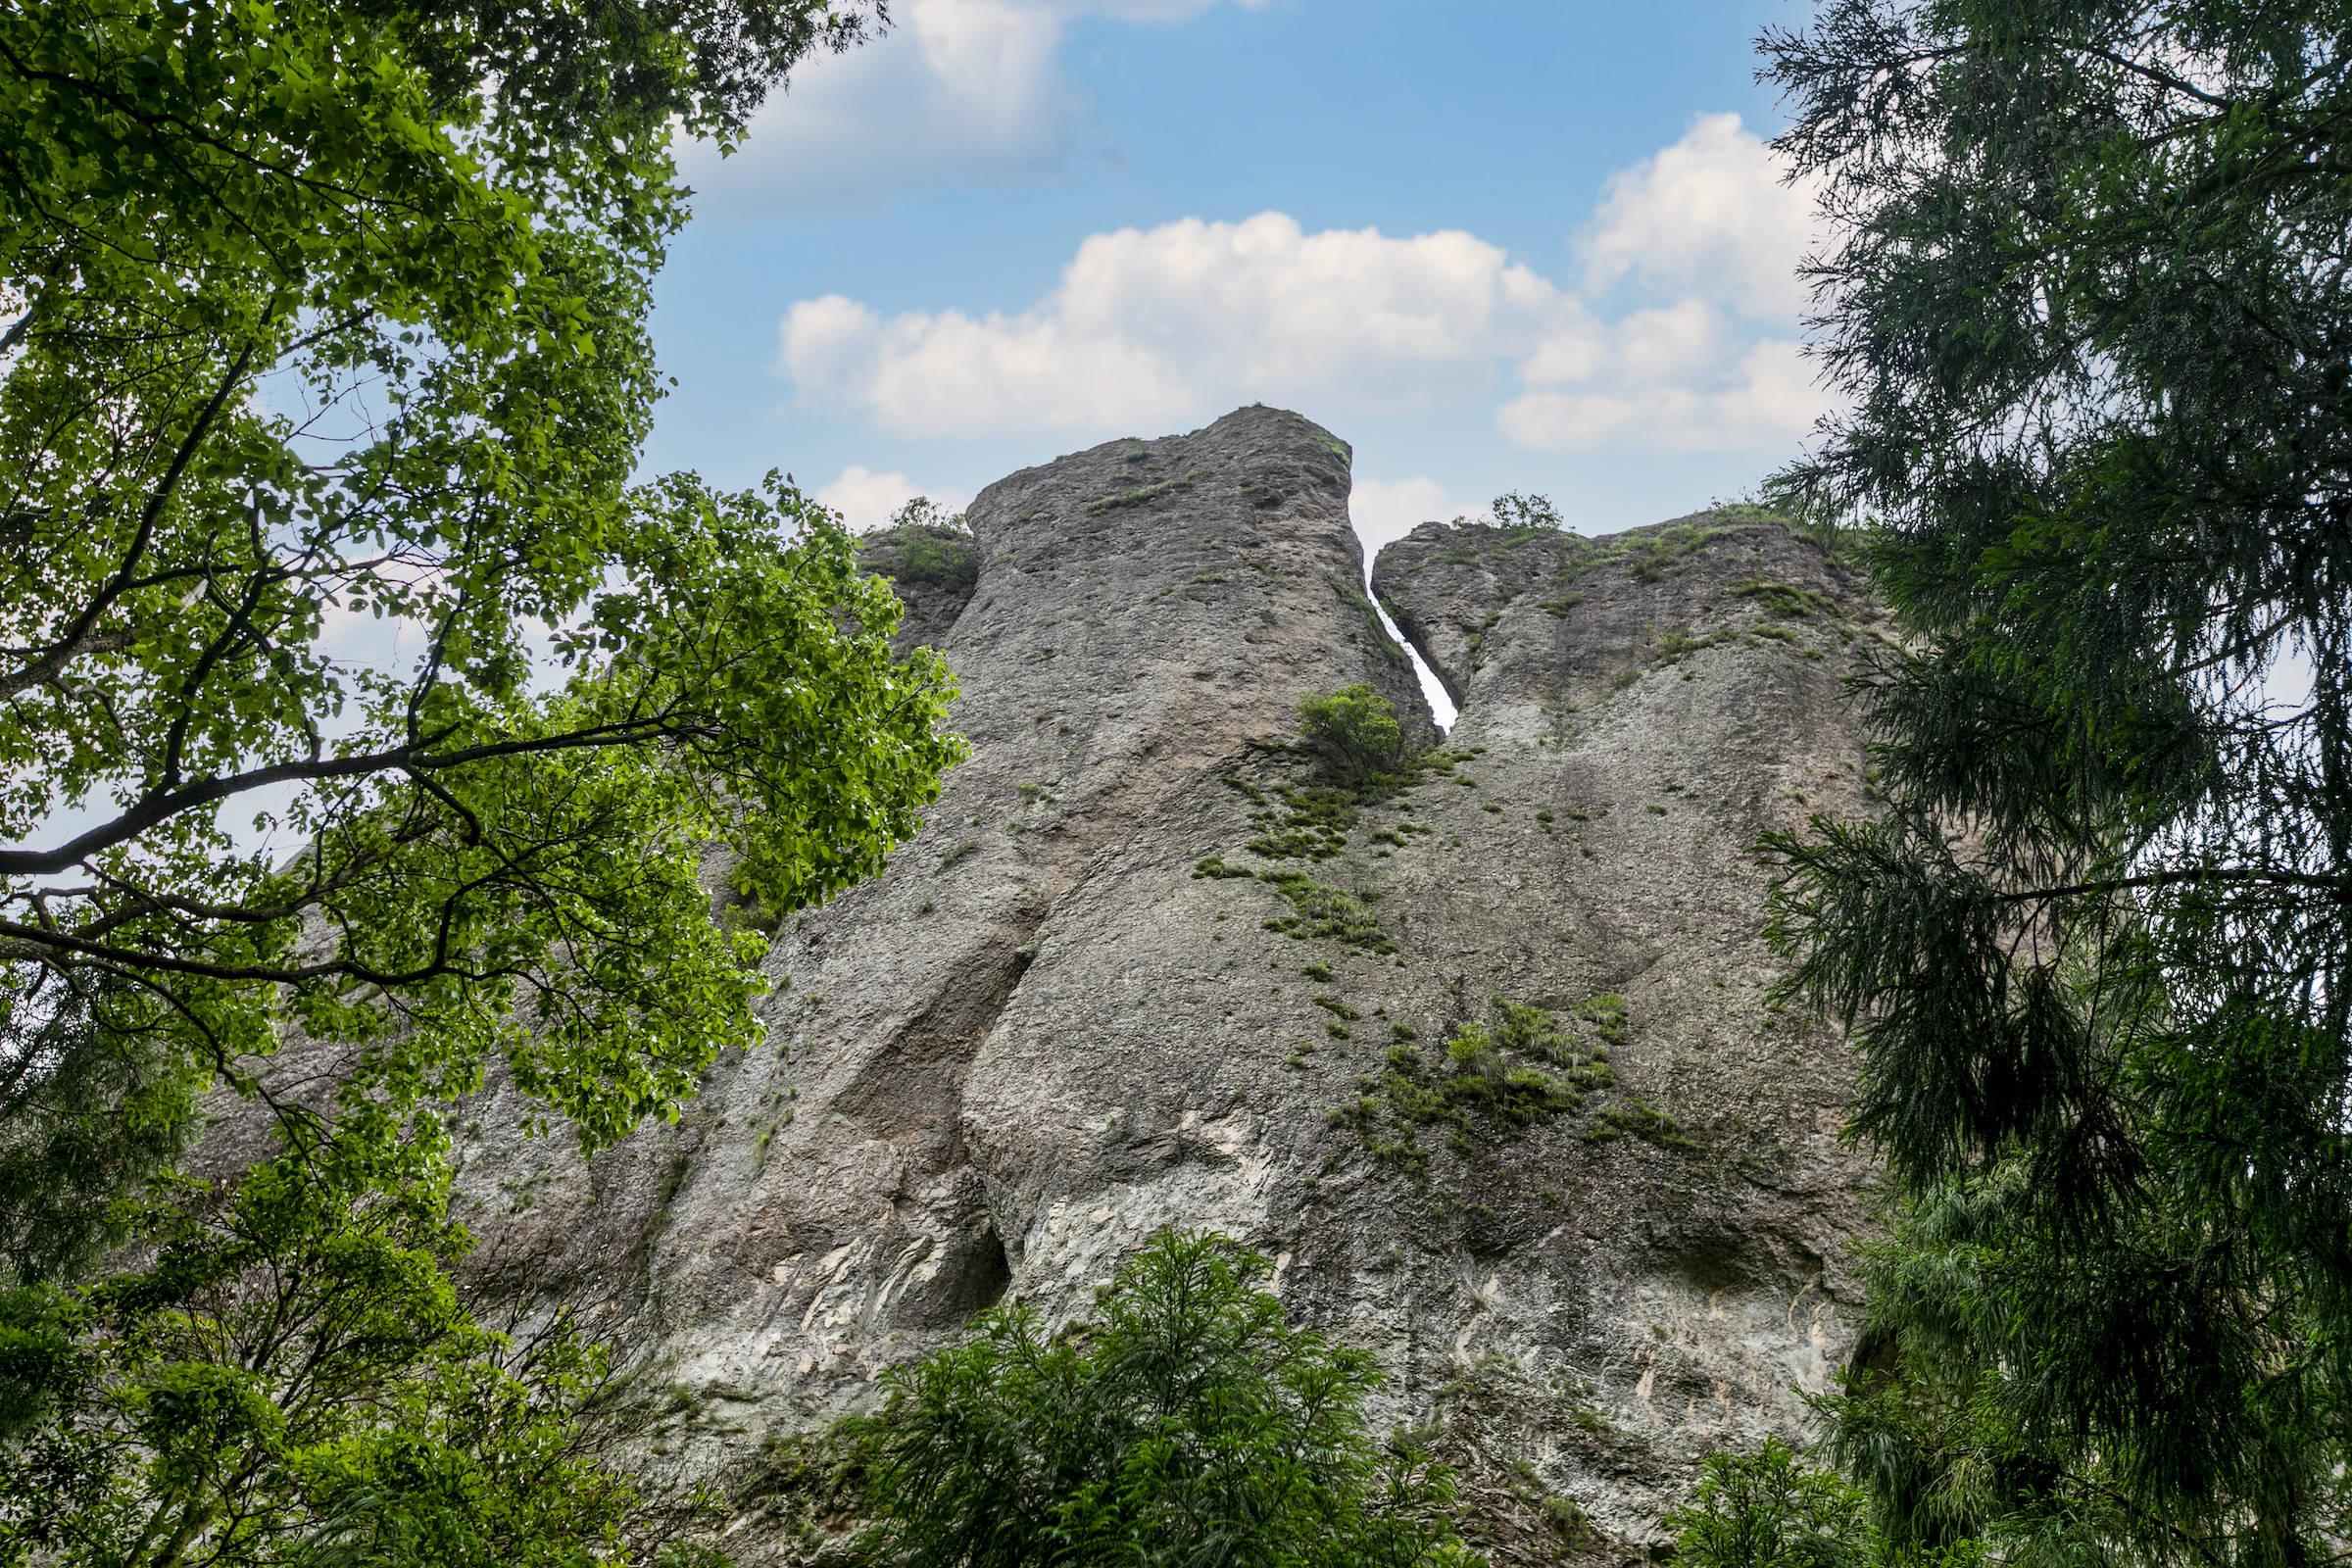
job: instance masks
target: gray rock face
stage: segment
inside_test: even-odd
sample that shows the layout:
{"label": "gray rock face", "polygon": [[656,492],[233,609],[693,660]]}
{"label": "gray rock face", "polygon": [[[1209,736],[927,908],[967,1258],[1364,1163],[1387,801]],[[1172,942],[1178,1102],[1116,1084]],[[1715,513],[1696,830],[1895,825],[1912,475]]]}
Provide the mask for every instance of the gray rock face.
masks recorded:
{"label": "gray rock face", "polygon": [[915,646],[936,646],[946,637],[972,598],[978,579],[979,549],[969,535],[947,526],[917,523],[902,525],[866,535],[859,543],[858,558],[865,569],[891,580],[903,606],[902,620],[892,642],[899,655]]}
{"label": "gray rock face", "polygon": [[[1572,1498],[1607,1542],[1639,1547],[1708,1448],[1792,1428],[1848,1348],[1840,1247],[1859,1228],[1867,1171],[1834,1137],[1849,1071],[1842,1044],[1766,1009],[1761,872],[1744,855],[1759,828],[1862,804],[1859,753],[1836,684],[1873,613],[1843,574],[1781,526],[1703,516],[1603,540],[1426,525],[1382,555],[1374,584],[1462,705],[1444,763],[1387,802],[1305,821],[1279,793],[1306,781],[1284,746],[1302,696],[1370,681],[1434,739],[1408,668],[1360,593],[1346,447],[1297,415],[1253,407],[1184,437],[1106,444],[993,484],[969,509],[978,567],[970,589],[912,584],[921,632],[956,669],[972,758],[885,875],[777,933],[767,1049],[719,1063],[685,1116],[583,1166],[563,1143],[508,1135],[518,1106],[485,1103],[466,1142],[463,1183],[490,1261],[583,1306],[662,1382],[686,1392],[647,1445],[691,1474],[741,1474],[769,1433],[804,1431],[866,1401],[882,1368],[929,1348],[1008,1290],[1054,1315],[1079,1309],[1123,1254],[1163,1225],[1219,1227],[1275,1255],[1279,1290],[1301,1318],[1377,1352],[1390,1374],[1384,1419],[1444,1420],[1500,1560],[1546,1560],[1566,1545],[1540,1526],[1545,1493]],[[750,1562],[784,1548],[770,1520],[750,1518],[731,1542]]]}

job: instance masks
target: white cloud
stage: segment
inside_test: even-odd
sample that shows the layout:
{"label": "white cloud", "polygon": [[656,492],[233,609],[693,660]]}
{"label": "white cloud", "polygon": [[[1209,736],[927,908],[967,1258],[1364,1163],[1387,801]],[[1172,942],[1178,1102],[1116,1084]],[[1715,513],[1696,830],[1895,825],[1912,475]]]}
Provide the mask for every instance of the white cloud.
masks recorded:
{"label": "white cloud", "polygon": [[908,312],[886,319],[839,295],[796,304],[782,324],[782,363],[807,396],[866,409],[887,428],[917,437],[1037,430],[1110,431],[1178,418],[1256,398],[1313,397],[1351,408],[1424,405],[1443,376],[1487,372],[1495,359],[1521,351],[1564,306],[1559,290],[1493,246],[1455,230],[1396,239],[1372,229],[1305,233],[1290,216],[1269,212],[1237,223],[1185,220],[1150,230],[1126,229],[1085,239],[1053,295],[1021,315]]}
{"label": "white cloud", "polygon": [[1427,477],[1418,475],[1392,481],[1354,479],[1349,502],[1350,518],[1368,561],[1385,545],[1401,538],[1423,521],[1444,521],[1475,512],[1477,507],[1454,500],[1441,484]]}
{"label": "white cloud", "polygon": [[[1188,220],[1087,237],[1051,292],[1026,311],[973,316],[952,309],[882,315],[841,294],[796,303],[781,324],[780,365],[809,405],[859,410],[896,434],[920,438],[1054,431],[1105,435],[1206,417],[1254,399],[1311,407],[1324,417],[1487,396],[1498,370],[1514,371],[1520,389],[1494,411],[1498,428],[1519,445],[1555,450],[1609,448],[1676,452],[1787,452],[1828,406],[1777,318],[1793,308],[1792,269],[1810,217],[1802,197],[1780,186],[1768,151],[1731,116],[1699,117],[1680,141],[1614,178],[1580,247],[1585,264],[1578,287],[1553,282],[1488,242],[1454,229],[1398,238],[1370,228],[1305,232],[1293,217],[1273,211],[1237,222]],[[1659,296],[1655,302],[1602,309],[1629,276]]]}
{"label": "white cloud", "polygon": [[859,465],[850,465],[835,479],[812,492],[816,502],[841,514],[852,529],[861,531],[883,525],[908,501],[924,495],[951,513],[960,513],[971,498],[958,490],[919,487],[902,471],[875,472]]}
{"label": "white cloud", "polygon": [[1054,176],[1090,163],[1116,162],[1117,139],[1059,62],[1063,34],[1070,21],[1090,15],[1140,24],[1178,24],[1213,7],[1219,0],[899,0],[892,32],[848,54],[811,59],[757,116],[737,154],[723,161],[710,144],[680,145],[679,161],[701,216],[759,217],[869,201],[904,184],[977,179],[996,182]]}
{"label": "white cloud", "polygon": [[1795,343],[1770,340],[1755,343],[1720,372],[1700,380],[1634,380],[1596,387],[1533,388],[1496,411],[1498,428],[1518,446],[1548,450],[1639,449],[1671,452],[1789,451],[1833,406]]}
{"label": "white cloud", "polygon": [[1598,295],[1629,275],[1663,292],[1697,293],[1726,302],[1750,318],[1793,320],[1805,305],[1805,291],[1794,271],[1817,237],[1816,181],[1784,182],[1785,170],[1761,139],[1743,127],[1738,115],[1695,116],[1681,140],[1611,177],[1592,223],[1579,241],[1586,292]]}

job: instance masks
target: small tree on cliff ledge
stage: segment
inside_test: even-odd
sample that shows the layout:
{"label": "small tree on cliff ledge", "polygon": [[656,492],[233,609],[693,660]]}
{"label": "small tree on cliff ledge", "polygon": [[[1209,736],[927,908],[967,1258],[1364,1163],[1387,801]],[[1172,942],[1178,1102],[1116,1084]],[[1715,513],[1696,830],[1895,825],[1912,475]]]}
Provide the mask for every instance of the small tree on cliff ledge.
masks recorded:
{"label": "small tree on cliff ledge", "polygon": [[1299,702],[1300,729],[1299,750],[1313,760],[1326,778],[1339,787],[1355,790],[1378,776],[1401,770],[1410,759],[1410,750],[1393,705],[1367,684],[1356,684],[1326,695],[1310,695]]}

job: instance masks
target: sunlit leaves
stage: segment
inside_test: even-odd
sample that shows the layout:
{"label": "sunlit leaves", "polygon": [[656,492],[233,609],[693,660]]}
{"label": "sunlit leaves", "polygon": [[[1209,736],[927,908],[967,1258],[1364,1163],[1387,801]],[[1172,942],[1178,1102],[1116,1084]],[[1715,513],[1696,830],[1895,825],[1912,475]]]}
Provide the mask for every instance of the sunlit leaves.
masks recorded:
{"label": "sunlit leaves", "polygon": [[[716,1052],[751,1039],[759,936],[715,926],[701,870],[714,845],[731,846],[738,891],[779,917],[873,872],[960,752],[937,731],[949,688],[933,658],[890,659],[896,600],[858,574],[839,526],[791,490],[718,497],[688,477],[629,485],[658,386],[644,328],[650,280],[683,210],[669,168],[667,114],[728,118],[808,48],[854,38],[862,9],[824,14],[800,1],[662,15],[552,4],[532,13],[467,8],[83,0],[0,11],[0,280],[26,305],[0,386],[0,964],[119,980],[186,1062],[246,1088],[289,1032],[354,1047],[338,1090],[343,1136],[392,1139],[413,1106],[473,1088],[496,1061],[597,1146],[674,1106]],[[518,55],[529,49],[564,100],[524,96]]]}

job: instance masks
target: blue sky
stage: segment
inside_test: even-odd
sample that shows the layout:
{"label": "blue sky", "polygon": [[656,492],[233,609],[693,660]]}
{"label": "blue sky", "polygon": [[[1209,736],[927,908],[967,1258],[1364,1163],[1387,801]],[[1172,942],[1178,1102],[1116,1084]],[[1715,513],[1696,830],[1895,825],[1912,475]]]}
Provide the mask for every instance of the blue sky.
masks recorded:
{"label": "blue sky", "polygon": [[776,466],[866,525],[912,492],[959,502],[1002,473],[1111,437],[1187,430],[1251,400],[1298,408],[1355,446],[1357,525],[1375,540],[1511,489],[1548,492],[1573,527],[1592,533],[1656,520],[1740,491],[1795,450],[1825,403],[1796,352],[1800,299],[1788,273],[1812,231],[1809,201],[1784,185],[1760,141],[1778,125],[1777,104],[1751,80],[1756,30],[1803,21],[1803,0],[1678,0],[1670,5],[1405,4],[1369,0],[897,0],[898,28],[877,45],[807,68],[731,160],[685,150],[697,210],[661,281],[655,331],[664,369],[680,383],[662,408],[646,464],[741,485]]}

